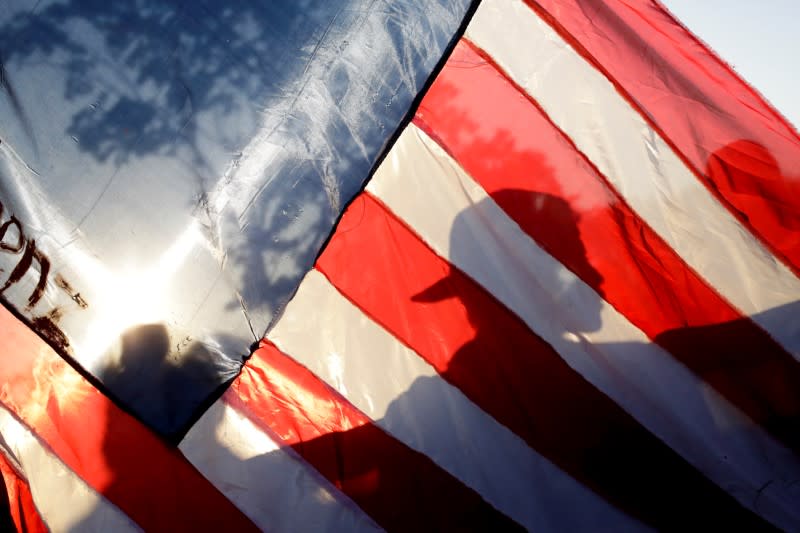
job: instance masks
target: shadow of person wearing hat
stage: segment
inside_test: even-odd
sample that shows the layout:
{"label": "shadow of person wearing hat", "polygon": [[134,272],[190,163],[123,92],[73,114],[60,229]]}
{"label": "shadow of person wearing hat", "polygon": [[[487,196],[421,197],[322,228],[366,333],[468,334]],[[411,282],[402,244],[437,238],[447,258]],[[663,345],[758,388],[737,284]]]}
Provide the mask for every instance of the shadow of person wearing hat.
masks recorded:
{"label": "shadow of person wearing hat", "polygon": [[[456,349],[445,366],[436,364],[439,376],[516,434],[548,461],[627,515],[658,529],[720,526],[720,520],[761,530],[766,524],[707,479],[569,365],[556,350],[513,313],[457,267],[451,267],[448,274],[412,298],[413,305],[430,307],[428,316],[440,315],[471,330],[471,338]],[[589,299],[577,288],[581,282],[554,261],[544,261],[525,286],[516,286],[501,263],[521,260],[509,243],[498,243],[505,253],[503,258],[487,256],[487,239],[500,239],[492,231],[494,203],[487,199],[458,214],[450,233],[450,261],[453,265],[478,264],[486,278],[498,277],[501,290],[524,291],[525,299],[543,301],[549,314],[540,314],[537,320],[554,322],[568,342],[587,343],[581,335],[601,328],[602,294]],[[390,405],[380,425],[392,434],[416,434],[420,443],[457,442],[461,424],[469,424],[443,395],[439,377],[422,377]],[[601,276],[588,262],[578,226],[578,217],[563,199],[546,193],[505,189],[492,195],[495,203],[508,206],[511,201],[552,226],[551,239],[557,239],[569,258],[569,269],[580,274],[587,285],[600,286]],[[586,529],[600,509],[581,508],[579,513],[568,504],[575,498],[558,490],[575,491],[572,485],[543,482],[539,492],[530,495],[530,506],[541,505],[544,516],[556,518],[554,522]],[[593,529],[613,529],[616,525],[593,522]],[[474,457],[491,468],[491,457]],[[437,337],[436,325],[431,325],[431,335]],[[446,447],[436,451],[447,455]]]}

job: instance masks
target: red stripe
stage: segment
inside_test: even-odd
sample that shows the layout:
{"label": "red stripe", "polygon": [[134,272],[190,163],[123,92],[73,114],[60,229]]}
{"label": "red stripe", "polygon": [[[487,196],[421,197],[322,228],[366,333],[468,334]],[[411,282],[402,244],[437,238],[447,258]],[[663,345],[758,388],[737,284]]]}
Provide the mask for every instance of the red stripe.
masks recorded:
{"label": "red stripe", "polygon": [[526,94],[501,73],[491,60],[468,44],[460,43],[419,107],[414,123],[434,137],[521,227],[535,241],[601,295],[646,334],[780,440],[800,451],[800,364],[762,329],[738,312],[699,277],[681,258],[642,221],[607,183],[596,168],[578,152],[571,140],[553,125],[533,101],[519,96]]}
{"label": "red stripe", "polygon": [[[469,398],[569,474],[627,512],[659,528],[728,526],[761,527],[766,526],[696,471],[572,369],[544,341],[531,332],[516,317],[464,274],[433,253],[415,234],[366,192],[352,202],[316,266],[344,295],[385,328],[431,363],[443,378],[462,390]],[[437,287],[437,298],[430,297],[431,287]],[[358,268],[353,268],[353,259],[357,258]]]}
{"label": "red stripe", "polygon": [[169,447],[137,421],[122,411],[83,378],[26,326],[2,307],[0,311],[0,353],[6,354],[0,365],[0,381],[6,384],[0,398],[4,406],[19,417],[60,459],[90,486],[118,507],[146,531],[255,530],[255,526],[195,469],[176,448]]}
{"label": "red stripe", "polygon": [[304,367],[282,353],[270,341],[264,340],[225,397],[230,403],[279,436],[325,477],[354,501],[384,529],[400,531],[468,529],[491,530],[518,530],[519,526],[482,500],[480,496],[439,467],[429,458],[409,448],[374,425],[370,419]]}
{"label": "red stripe", "polygon": [[35,506],[29,485],[10,464],[2,452],[0,455],[0,473],[4,482],[6,499],[2,504],[4,508],[0,512],[0,527],[2,531],[6,531],[5,527],[10,526],[4,521],[10,518],[13,523],[12,527],[20,532],[45,533],[49,531],[47,527],[42,520]]}
{"label": "red stripe", "polygon": [[652,0],[631,0],[612,2],[586,2],[579,0],[525,0],[528,4],[585,58],[608,78],[617,89],[669,144],[695,174],[730,211],[796,273],[800,275],[800,137],[792,127],[728,67]]}

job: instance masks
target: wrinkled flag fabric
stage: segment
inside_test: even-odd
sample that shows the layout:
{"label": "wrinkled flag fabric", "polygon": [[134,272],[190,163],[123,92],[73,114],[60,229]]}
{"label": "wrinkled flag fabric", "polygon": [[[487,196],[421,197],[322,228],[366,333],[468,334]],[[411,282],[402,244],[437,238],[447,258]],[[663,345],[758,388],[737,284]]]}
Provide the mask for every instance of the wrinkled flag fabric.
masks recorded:
{"label": "wrinkled flag fabric", "polygon": [[[233,530],[665,530],[688,529],[795,530],[800,528],[800,320],[800,205],[800,136],[782,117],[653,0],[483,0],[441,43],[452,42],[420,101],[406,108],[379,143],[365,188],[352,187],[352,199],[292,290],[287,305],[275,307],[266,335],[221,396],[205,395],[208,406],[174,447],[102,382],[70,365],[17,316],[4,312],[2,398],[3,471],[14,521],[31,529],[142,530],[222,529]],[[158,324],[140,324],[136,335],[122,334],[127,353],[143,358],[164,338]],[[280,210],[254,204],[251,216],[272,222]],[[233,284],[246,303],[247,286]]]}
{"label": "wrinkled flag fabric", "polygon": [[0,6],[0,117],[0,200],[3,206],[2,299],[137,417],[169,440],[177,441],[215,393],[238,374],[243,361],[306,273],[344,206],[356,194],[460,26],[470,3],[413,0],[400,2],[355,0],[251,3],[138,0],[134,2],[13,2]]}

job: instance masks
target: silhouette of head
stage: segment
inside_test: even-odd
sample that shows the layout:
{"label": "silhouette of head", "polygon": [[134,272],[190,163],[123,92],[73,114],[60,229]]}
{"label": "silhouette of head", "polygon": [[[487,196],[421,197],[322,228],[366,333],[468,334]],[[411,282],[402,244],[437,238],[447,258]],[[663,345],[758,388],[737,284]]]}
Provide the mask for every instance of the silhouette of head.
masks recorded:
{"label": "silhouette of head", "polygon": [[780,174],[780,170],[774,156],[762,145],[753,141],[741,139],[726,145],[709,156],[707,167],[708,174],[714,177],[715,181],[727,182],[730,187],[743,179],[748,180],[752,177],[769,180],[777,178]]}
{"label": "silhouette of head", "polygon": [[708,184],[745,222],[761,232],[779,231],[784,234],[780,247],[784,251],[796,250],[800,245],[800,238],[796,237],[800,229],[799,203],[800,193],[800,177],[790,174],[797,171],[797,165],[782,168],[772,153],[765,147],[754,141],[741,139],[721,147],[709,156],[706,167],[706,173]]}
{"label": "silhouette of head", "polygon": [[178,335],[160,323],[135,326],[124,332],[120,339],[121,347],[118,361],[106,367],[99,377],[110,392],[141,420],[168,440],[179,438],[207,400],[208,390],[214,390],[222,375],[232,379],[240,369],[237,362],[223,357],[212,348],[196,341],[185,335]]}
{"label": "silhouette of head", "polygon": [[[523,213],[523,219],[515,220],[522,229],[531,228],[530,234],[535,236],[536,244],[555,258],[547,263],[552,266],[536,269],[533,275],[537,286],[510,287],[511,290],[529,294],[531,298],[548,298],[554,305],[553,312],[566,313],[571,330],[578,332],[594,331],[601,326],[601,298],[580,298],[580,308],[576,309],[575,290],[584,283],[600,292],[602,277],[589,262],[580,234],[578,216],[563,199],[547,193],[514,189],[505,189],[492,194],[492,199],[480,202],[459,214],[453,224],[450,241],[451,263],[457,266],[467,264],[480,264],[482,268],[491,269],[493,276],[503,276],[502,262],[519,260],[522,255],[515,257],[514,245],[520,245],[519,241],[499,243],[507,257],[489,257],[483,244],[487,238],[501,238],[493,225],[500,223],[494,215],[498,205],[507,212]],[[434,302],[449,298],[460,297],[451,286],[451,274],[413,297],[417,302]],[[474,323],[475,314],[466,301],[465,303],[470,319]],[[532,244],[526,236],[524,245]]]}

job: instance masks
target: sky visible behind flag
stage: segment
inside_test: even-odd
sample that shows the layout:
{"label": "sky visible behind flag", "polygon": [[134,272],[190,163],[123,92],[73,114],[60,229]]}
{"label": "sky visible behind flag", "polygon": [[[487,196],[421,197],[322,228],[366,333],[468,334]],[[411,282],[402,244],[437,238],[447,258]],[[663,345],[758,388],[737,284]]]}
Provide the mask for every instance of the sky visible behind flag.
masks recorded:
{"label": "sky visible behind flag", "polygon": [[689,0],[663,0],[663,4],[693,32],[706,42],[710,47],[733,66],[741,76],[755,87],[797,127],[800,122],[800,104],[796,95],[800,79],[800,60],[797,55],[800,45],[800,37],[795,22],[800,16],[800,4],[792,0],[771,0],[763,2],[730,2],[723,0],[707,0],[700,2]]}

